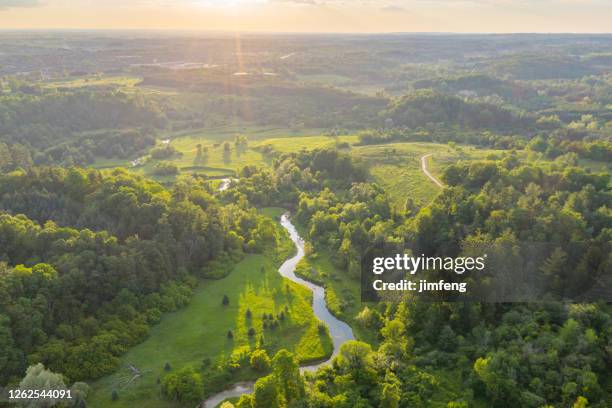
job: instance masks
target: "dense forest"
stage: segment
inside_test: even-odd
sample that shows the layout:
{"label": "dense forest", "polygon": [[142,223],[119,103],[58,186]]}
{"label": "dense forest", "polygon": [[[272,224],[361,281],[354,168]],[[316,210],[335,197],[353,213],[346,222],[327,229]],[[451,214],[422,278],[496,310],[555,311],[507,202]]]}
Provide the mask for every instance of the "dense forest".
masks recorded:
{"label": "dense forest", "polygon": [[[610,324],[609,308],[605,303],[565,307],[562,303],[524,304],[433,303],[409,299],[399,304],[380,304],[373,308],[365,307],[359,315],[361,324],[379,333],[379,348],[360,342],[344,344],[340,356],[331,367],[320,371],[311,380],[314,387],[304,400],[307,406],[422,406],[434,395],[443,392],[441,381],[432,373],[451,367],[459,369],[464,392],[451,406],[467,406],[474,398],[485,397],[496,407],[558,405],[567,406],[587,399],[594,406],[605,406],[607,368],[609,364]],[[263,197],[274,200],[277,195],[297,208],[296,218],[304,225],[315,251],[330,252],[336,267],[356,280],[360,275],[359,253],[378,240],[405,239],[415,243],[426,254],[456,254],[464,241],[472,239],[500,241],[548,241],[564,245],[576,241],[586,241],[588,249],[571,275],[556,269],[559,275],[550,279],[568,279],[563,284],[574,287],[587,284],[599,274],[609,273],[612,263],[609,250],[611,224],[609,174],[590,174],[579,168],[557,167],[545,168],[522,163],[510,153],[501,160],[457,164],[446,169],[444,179],[450,186],[429,206],[419,209],[408,204],[405,214],[392,213],[384,192],[374,184],[359,182],[359,168],[345,164],[345,171],[339,171],[339,162],[349,159],[332,152],[314,152],[282,157],[277,163],[275,172],[245,171],[247,178],[236,186],[236,192],[260,204]],[[250,407],[249,402],[238,402],[237,407]],[[259,406],[256,395],[252,406]]]}
{"label": "dense forest", "polygon": [[96,156],[126,158],[153,146],[155,142],[154,129],[164,126],[166,119],[164,113],[154,101],[136,98],[120,93],[92,92],[79,91],[34,95],[19,93],[0,96],[0,168],[5,171],[45,164],[84,165],[91,164]]}
{"label": "dense forest", "polygon": [[263,246],[275,244],[274,232],[268,223],[254,213],[235,205],[223,206],[198,182],[187,179],[168,190],[158,184],[118,170],[107,176],[93,170],[35,168],[27,172],[15,172],[2,176],[1,181],[4,213],[1,217],[2,265],[2,370],[3,382],[20,373],[32,362],[41,362],[55,371],[63,373],[72,381],[94,379],[118,367],[117,356],[146,337],[150,326],[158,321],[162,313],[175,310],[188,302],[197,277],[223,275],[244,252],[262,251]]}
{"label": "dense forest", "polygon": [[[37,39],[16,34],[0,36],[0,385],[6,388],[55,388],[72,390],[75,399],[61,402],[31,401],[31,406],[194,406],[236,386],[247,389],[219,405],[223,408],[463,407],[603,408],[612,405],[612,316],[608,291],[580,303],[567,301],[593,287],[605,286],[612,274],[612,81],[610,36],[548,35],[402,35],[356,36],[244,35],[238,49],[235,38],[222,35],[202,38],[50,33]],[[470,245],[506,245],[514,250],[542,243],[554,248],[540,269],[552,291],[563,296],[522,303],[438,301],[403,294],[394,302],[361,300],[362,257],[372,246],[391,243],[427,256],[465,256]],[[277,270],[297,250],[278,220],[287,213],[303,241],[303,258],[293,265],[296,276],[325,288],[324,302],[332,316],[347,324],[355,340],[335,345],[328,326],[310,308],[315,295]],[[306,371],[306,364],[325,364]]]}

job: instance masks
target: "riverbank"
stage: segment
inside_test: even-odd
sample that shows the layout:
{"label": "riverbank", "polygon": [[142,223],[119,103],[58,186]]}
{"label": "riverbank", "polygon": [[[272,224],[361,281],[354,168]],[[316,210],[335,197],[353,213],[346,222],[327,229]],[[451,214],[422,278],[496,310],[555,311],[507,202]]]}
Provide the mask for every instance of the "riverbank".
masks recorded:
{"label": "riverbank", "polygon": [[[350,326],[344,322],[338,319],[328,310],[325,299],[325,289],[322,287],[296,276],[295,272],[297,264],[305,257],[304,242],[291,222],[288,213],[284,213],[281,218],[281,224],[289,234],[290,237],[296,248],[297,252],[294,256],[283,263],[278,271],[281,276],[286,278],[306,289],[310,290],[312,294],[312,310],[317,318],[327,326],[330,335],[333,343],[333,353],[328,359],[322,362],[314,364],[308,364],[301,367],[301,372],[310,371],[315,371],[321,366],[329,363],[338,353],[341,345],[345,342],[354,339],[354,335]],[[235,398],[253,391],[253,382],[236,384],[231,388],[208,398],[202,405],[203,408],[213,408],[226,399],[231,398]]]}
{"label": "riverbank", "polygon": [[[88,405],[95,408],[111,406],[122,408],[141,406],[156,408],[180,407],[179,403],[162,398],[157,380],[168,373],[163,367],[168,363],[172,370],[178,370],[186,365],[191,365],[197,370],[203,370],[204,378],[213,367],[202,368],[204,360],[215,364],[222,356],[228,357],[243,347],[255,347],[251,343],[263,333],[270,353],[286,347],[302,361],[319,361],[332,353],[332,341],[320,335],[318,325],[311,308],[312,293],[302,286],[282,278],[277,269],[281,261],[294,254],[295,250],[283,230],[278,226],[279,236],[282,256],[279,260],[275,253],[249,255],[235,266],[230,274],[222,279],[202,281],[196,289],[189,305],[179,311],[164,315],[160,323],[152,328],[150,335],[144,342],[129,350],[122,358],[120,368],[113,374],[92,383],[93,392],[88,399]],[[277,315],[287,305],[289,309],[286,319],[273,331],[263,329],[262,313]],[[260,374],[248,367],[243,367],[231,376],[236,382],[256,379]],[[257,336],[249,337],[245,315],[248,308],[254,311],[249,325],[256,330]],[[279,220],[282,209],[265,209],[260,213],[273,219]],[[132,364],[142,372],[142,376],[128,383],[131,379],[127,364]],[[224,293],[229,297],[230,304],[226,306],[221,305]],[[227,331],[232,329],[234,336],[231,341],[227,338]],[[112,401],[112,391],[117,390],[119,399]],[[290,289],[290,297],[285,294],[288,285]]]}

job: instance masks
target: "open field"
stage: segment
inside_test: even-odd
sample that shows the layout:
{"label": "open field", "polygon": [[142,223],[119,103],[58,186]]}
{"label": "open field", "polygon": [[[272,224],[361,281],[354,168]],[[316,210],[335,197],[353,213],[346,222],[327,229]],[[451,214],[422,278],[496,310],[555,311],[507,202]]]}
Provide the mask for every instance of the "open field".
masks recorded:
{"label": "open field", "polygon": [[[317,134],[317,129],[296,132],[275,128],[253,127],[240,125],[214,128],[206,130],[174,132],[166,135],[164,140],[179,153],[165,160],[155,160],[148,158],[143,165],[133,167],[130,160],[98,159],[93,166],[100,169],[119,167],[126,167],[137,173],[151,177],[161,182],[171,182],[176,177],[155,175],[155,166],[162,161],[178,166],[179,174],[198,174],[213,178],[231,177],[244,166],[252,165],[263,166],[271,164],[271,157],[262,153],[261,148],[268,147],[279,153],[286,153],[325,148],[332,148],[339,143],[351,145],[343,151],[364,161],[368,166],[373,179],[389,192],[395,206],[401,209],[407,198],[411,198],[418,206],[430,202],[441,189],[422,173],[420,159],[423,155],[432,154],[428,161],[429,172],[439,178],[446,166],[458,160],[483,158],[500,151],[466,146],[451,147],[446,144],[428,143],[398,143],[357,146],[358,138],[354,135],[331,137]],[[249,139],[248,146],[240,149],[233,142],[237,135],[244,135]],[[197,156],[198,145],[209,152],[202,157]],[[230,142],[231,149],[228,154],[223,147],[225,142]]]}
{"label": "open field", "polygon": [[445,144],[427,143],[391,143],[393,144],[378,145],[356,146],[351,149],[351,154],[364,160],[369,166],[372,177],[378,183],[389,193],[394,205],[399,208],[405,204],[406,199],[410,198],[418,205],[424,205],[433,199],[440,190],[421,170],[421,156],[432,153],[427,162],[429,171],[438,179],[446,166],[458,160],[483,158],[490,154],[498,151],[486,149],[478,149],[472,146],[460,146],[453,148]]}
{"label": "open field", "polygon": [[[154,174],[155,165],[162,161],[176,165],[181,173],[188,174],[199,174],[211,177],[224,177],[235,174],[241,168],[248,165],[270,165],[271,159],[258,150],[264,146],[271,146],[275,151],[283,153],[320,148],[333,147],[336,143],[336,139],[326,136],[320,136],[317,129],[309,130],[295,131],[273,128],[234,126],[228,126],[206,130],[192,131],[185,131],[170,133],[160,138],[176,149],[178,154],[164,160],[154,160],[145,155],[146,161],[144,165],[133,166],[131,162],[137,158],[122,160],[98,158],[92,166],[99,169],[119,167],[125,167],[137,173],[152,177],[159,181],[170,181],[175,177],[161,177]],[[247,136],[249,142],[248,146],[243,148],[237,148],[234,143],[235,138],[239,135]],[[338,142],[356,142],[356,136],[340,136]],[[198,145],[209,152],[202,157],[197,157]],[[228,154],[222,145],[226,142],[230,143],[231,149]]]}
{"label": "open field", "polygon": [[125,75],[117,76],[108,76],[100,75],[95,77],[87,76],[82,76],[64,79],[62,80],[56,80],[46,81],[41,83],[42,87],[47,89],[68,88],[96,87],[111,86],[119,87],[123,89],[128,88],[133,88],[140,82],[142,78],[135,76],[129,76]]}
{"label": "open field", "polygon": [[253,145],[253,147],[257,148],[265,146],[271,146],[276,152],[285,153],[297,152],[301,150],[308,150],[332,148],[338,143],[356,143],[358,139],[356,136],[340,136],[336,137],[324,136],[310,136],[312,137],[271,138],[260,141]]}
{"label": "open field", "polygon": [[[228,277],[219,280],[202,282],[195,292],[189,305],[183,309],[164,316],[161,322],[151,330],[151,334],[146,341],[131,349],[122,359],[122,366],[118,372],[93,383],[93,390],[89,405],[93,407],[109,407],[113,388],[118,390],[119,400],[111,403],[117,407],[145,406],[150,407],[169,407],[171,403],[160,398],[157,378],[164,375],[164,366],[167,361],[174,370],[189,364],[199,370],[204,359],[210,359],[213,363],[223,356],[228,357],[234,353],[254,348],[257,339],[264,332],[265,343],[271,354],[276,350],[284,348],[294,351],[301,361],[312,361],[321,359],[332,353],[331,339],[319,333],[316,320],[310,306],[312,294],[309,290],[280,276],[273,256],[261,255],[249,255],[235,267]],[[277,314],[285,310],[286,305],[289,310],[286,317],[275,331],[263,330],[262,313]],[[129,376],[128,363],[143,371],[145,375],[125,388],[121,386]],[[236,375],[236,381],[251,378],[261,375],[248,369],[241,369]],[[266,209],[263,213],[276,219],[283,210],[279,209]],[[222,298],[226,293],[230,300],[229,306],[222,306]],[[249,327],[255,328],[257,335],[250,338],[247,333]],[[235,334],[233,340],[228,340],[226,334],[229,329]],[[253,311],[251,319],[246,318],[247,308]]]}

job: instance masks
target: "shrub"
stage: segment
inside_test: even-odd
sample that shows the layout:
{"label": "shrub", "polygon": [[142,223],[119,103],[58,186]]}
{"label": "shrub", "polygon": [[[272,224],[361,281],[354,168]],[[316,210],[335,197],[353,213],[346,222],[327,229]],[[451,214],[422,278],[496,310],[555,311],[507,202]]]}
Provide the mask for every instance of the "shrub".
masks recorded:
{"label": "shrub", "polygon": [[183,368],[178,372],[166,375],[162,381],[162,391],[164,395],[170,399],[192,403],[200,401],[204,393],[204,389],[201,375],[191,367],[188,366]]}
{"label": "shrub", "polygon": [[261,372],[266,371],[270,369],[270,359],[265,350],[258,349],[260,350],[256,350],[251,354],[250,363],[253,369]]}

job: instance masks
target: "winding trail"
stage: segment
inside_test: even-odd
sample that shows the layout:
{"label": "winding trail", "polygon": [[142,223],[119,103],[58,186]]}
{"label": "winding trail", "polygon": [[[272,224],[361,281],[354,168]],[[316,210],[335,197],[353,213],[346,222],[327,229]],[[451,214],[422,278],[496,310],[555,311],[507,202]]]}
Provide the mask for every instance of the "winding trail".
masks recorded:
{"label": "winding trail", "polygon": [[[279,272],[282,276],[306,287],[313,292],[313,301],[312,306],[315,316],[320,320],[327,325],[333,344],[333,352],[329,359],[322,362],[315,364],[303,366],[299,369],[302,373],[315,371],[321,366],[329,363],[339,352],[340,347],[344,342],[355,339],[353,333],[349,325],[333,316],[327,308],[325,300],[325,289],[322,287],[300,278],[295,275],[296,266],[305,255],[304,248],[304,241],[299,235],[295,227],[291,222],[289,217],[289,213],[285,213],[281,218],[281,224],[287,231],[296,247],[297,251],[296,255],[284,262],[279,268]],[[202,408],[214,408],[223,401],[228,398],[238,397],[244,394],[249,394],[253,392],[254,382],[242,382],[236,384],[231,388],[210,397],[199,406]]]}
{"label": "winding trail", "polygon": [[421,167],[424,174],[438,186],[442,188],[444,187],[444,184],[431,174],[427,168],[427,159],[433,155],[430,153],[421,157]]}

